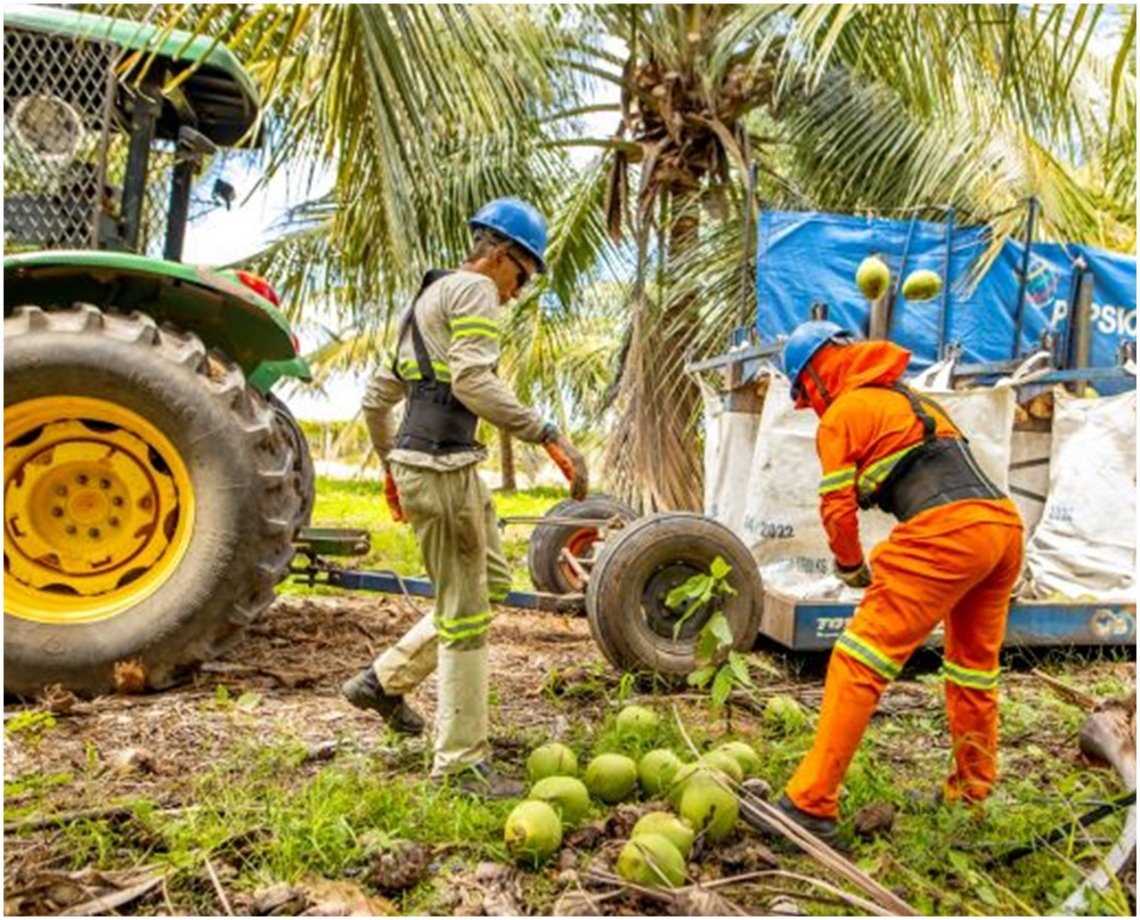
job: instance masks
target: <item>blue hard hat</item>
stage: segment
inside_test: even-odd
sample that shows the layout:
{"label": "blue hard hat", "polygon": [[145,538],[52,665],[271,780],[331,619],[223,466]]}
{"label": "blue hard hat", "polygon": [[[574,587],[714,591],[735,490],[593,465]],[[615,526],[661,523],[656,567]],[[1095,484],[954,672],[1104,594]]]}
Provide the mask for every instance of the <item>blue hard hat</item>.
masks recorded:
{"label": "blue hard hat", "polygon": [[536,261],[538,273],[545,273],[544,257],[547,241],[547,227],[545,219],[535,207],[519,199],[509,197],[496,199],[484,205],[469,221],[469,227],[488,229],[517,245]]}
{"label": "blue hard hat", "polygon": [[809,321],[800,325],[791,333],[784,346],[782,354],[783,371],[791,382],[793,396],[796,393],[800,376],[814,355],[825,345],[832,342],[846,342],[853,338],[851,334],[836,323],[828,321]]}

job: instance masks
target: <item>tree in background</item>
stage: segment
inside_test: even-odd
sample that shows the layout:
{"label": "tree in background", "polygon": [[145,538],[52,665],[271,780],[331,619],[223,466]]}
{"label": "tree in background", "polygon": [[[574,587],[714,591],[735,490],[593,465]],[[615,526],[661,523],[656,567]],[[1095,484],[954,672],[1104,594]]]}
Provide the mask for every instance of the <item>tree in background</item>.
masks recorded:
{"label": "tree in background", "polygon": [[[937,218],[951,204],[962,222],[991,222],[994,248],[1020,231],[1025,198],[1040,200],[1038,235],[1122,249],[1135,247],[1135,9],[1023,5],[886,5],[290,6],[159,6],[158,19],[219,36],[245,60],[268,101],[269,170],[301,164],[310,177],[332,170],[333,190],[295,209],[284,236],[259,259],[298,312],[313,300],[328,304],[367,344],[368,357],[429,264],[459,260],[467,247],[466,217],[487,199],[509,193],[540,201],[552,216],[551,275],[513,311],[507,372],[526,396],[540,386],[551,402],[604,392],[610,412],[604,471],[613,489],[645,510],[699,506],[701,474],[697,391],[683,371],[686,353],[722,348],[727,330],[752,311],[752,274],[742,270],[743,228],[755,220],[741,189],[755,167],[758,198],[776,207],[908,213]],[[597,386],[596,365],[576,384],[578,324],[592,322],[583,292],[601,282],[625,292],[613,305],[620,344],[604,388]],[[613,136],[583,137],[583,113],[613,112]],[[565,152],[581,145],[599,150],[593,169],[575,170]],[[583,416],[596,426],[604,413],[583,402]]]}

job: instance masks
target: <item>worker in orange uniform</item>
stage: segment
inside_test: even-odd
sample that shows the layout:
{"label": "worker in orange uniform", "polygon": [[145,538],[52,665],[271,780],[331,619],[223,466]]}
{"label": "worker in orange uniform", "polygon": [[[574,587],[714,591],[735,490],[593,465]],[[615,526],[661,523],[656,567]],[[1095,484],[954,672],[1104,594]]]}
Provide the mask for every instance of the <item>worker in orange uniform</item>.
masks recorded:
{"label": "worker in orange uniform", "polygon": [[[821,516],[840,580],[866,591],[847,629],[839,636],[829,663],[816,737],[777,805],[788,818],[828,841],[837,839],[838,790],[884,688],[896,677],[911,654],[941,621],[945,623],[943,671],[955,767],[941,789],[942,800],[980,801],[988,795],[996,777],[998,656],[1006,630],[1011,591],[1023,567],[1022,523],[1014,504],[986,477],[970,451],[966,439],[940,405],[899,382],[911,356],[907,350],[887,341],[857,342],[835,322],[815,321],[798,326],[786,343],[782,356],[797,408],[812,408],[820,418],[816,445],[823,473],[820,484]],[[866,562],[860,542],[857,510],[873,506],[893,514],[900,522]],[[745,810],[747,819],[762,830],[771,831],[758,816]]]}

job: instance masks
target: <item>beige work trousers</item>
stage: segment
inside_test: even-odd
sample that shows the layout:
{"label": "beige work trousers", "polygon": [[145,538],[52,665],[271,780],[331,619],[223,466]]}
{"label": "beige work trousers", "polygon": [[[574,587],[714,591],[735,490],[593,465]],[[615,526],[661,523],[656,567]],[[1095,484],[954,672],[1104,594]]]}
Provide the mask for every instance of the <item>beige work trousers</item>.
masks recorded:
{"label": "beige work trousers", "polygon": [[384,692],[394,695],[408,694],[439,667],[433,775],[451,773],[489,758],[487,638],[492,617],[490,601],[504,599],[510,587],[510,573],[502,548],[490,493],[473,464],[453,470],[440,471],[393,462],[391,467],[405,515],[414,530],[428,576],[436,591],[435,607],[374,661],[373,668]]}

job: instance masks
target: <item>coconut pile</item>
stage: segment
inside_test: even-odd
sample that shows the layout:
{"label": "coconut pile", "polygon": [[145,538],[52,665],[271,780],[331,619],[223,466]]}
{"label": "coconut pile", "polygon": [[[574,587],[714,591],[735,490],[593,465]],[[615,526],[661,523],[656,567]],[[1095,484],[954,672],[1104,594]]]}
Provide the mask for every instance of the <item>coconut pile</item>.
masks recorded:
{"label": "coconut pile", "polygon": [[[678,887],[685,884],[687,860],[699,836],[712,845],[726,841],[734,832],[740,813],[734,787],[759,774],[761,763],[755,748],[743,741],[728,741],[687,763],[673,750],[664,747],[648,751],[638,759],[619,753],[602,753],[592,758],[581,773],[576,753],[561,743],[542,744],[528,756],[527,769],[532,786],[527,798],[509,814],[504,829],[504,842],[513,859],[532,868],[546,862],[561,849],[564,832],[576,827],[588,813],[592,801],[612,807],[640,795],[646,799],[664,801],[671,810],[652,811],[639,817],[617,857],[614,870],[623,879],[643,886]],[[635,743],[653,736],[659,725],[659,715],[643,706],[631,705],[621,709],[616,721],[619,738]],[[773,721],[785,722],[794,714],[782,711],[765,714]],[[792,704],[800,712],[794,700],[780,700],[780,705]]]}

